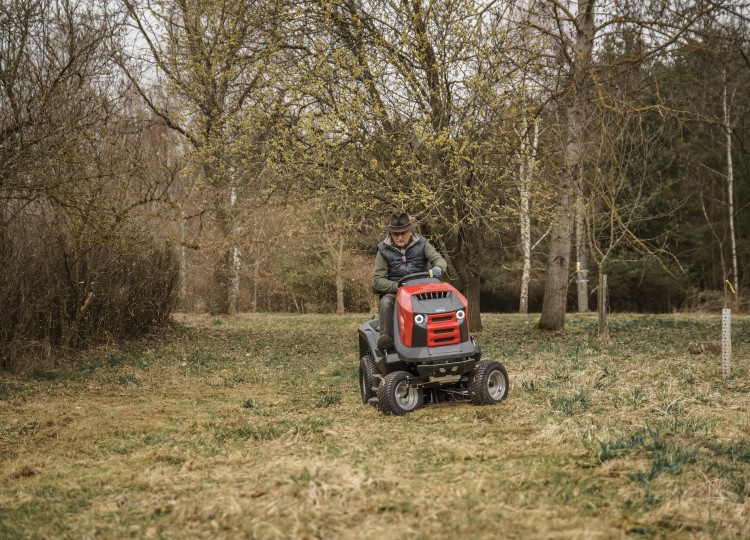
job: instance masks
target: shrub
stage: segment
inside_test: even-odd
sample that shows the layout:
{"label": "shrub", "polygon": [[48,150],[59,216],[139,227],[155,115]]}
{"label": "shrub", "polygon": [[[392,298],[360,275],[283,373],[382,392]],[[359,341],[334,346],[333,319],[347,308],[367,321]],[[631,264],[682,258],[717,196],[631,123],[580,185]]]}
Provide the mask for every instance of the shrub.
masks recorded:
{"label": "shrub", "polygon": [[178,273],[178,265],[172,248],[167,245],[157,245],[154,240],[118,231],[110,235],[88,224],[77,228],[58,208],[31,205],[0,233],[0,306],[0,367],[15,370],[32,368],[41,361],[51,360],[56,351],[82,348],[106,341],[140,336],[155,326],[166,322],[176,300]]}

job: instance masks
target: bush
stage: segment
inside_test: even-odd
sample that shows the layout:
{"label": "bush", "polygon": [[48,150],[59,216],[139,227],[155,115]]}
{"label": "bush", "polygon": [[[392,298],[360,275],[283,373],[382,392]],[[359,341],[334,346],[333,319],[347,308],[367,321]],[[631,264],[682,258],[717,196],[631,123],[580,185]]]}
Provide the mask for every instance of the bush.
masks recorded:
{"label": "bush", "polygon": [[0,367],[13,370],[30,369],[44,360],[50,361],[56,352],[82,348],[106,341],[140,336],[155,326],[166,322],[176,301],[178,274],[178,263],[171,247],[118,230],[109,234],[90,225],[76,227],[58,208],[31,205],[0,233],[0,306]]}

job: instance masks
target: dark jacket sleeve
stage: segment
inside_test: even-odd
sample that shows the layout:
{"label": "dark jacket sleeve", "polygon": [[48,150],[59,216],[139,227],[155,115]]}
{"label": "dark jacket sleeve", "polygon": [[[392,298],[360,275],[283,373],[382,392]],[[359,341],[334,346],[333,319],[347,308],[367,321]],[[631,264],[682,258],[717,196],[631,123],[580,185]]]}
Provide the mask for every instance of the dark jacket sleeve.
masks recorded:
{"label": "dark jacket sleeve", "polygon": [[427,241],[424,250],[426,258],[429,260],[433,267],[438,267],[445,273],[447,269],[447,262],[440,254],[431,244],[429,241]]}
{"label": "dark jacket sleeve", "polygon": [[395,293],[398,289],[398,282],[388,279],[388,265],[384,256],[378,251],[375,259],[375,263],[373,273],[373,290],[380,294]]}

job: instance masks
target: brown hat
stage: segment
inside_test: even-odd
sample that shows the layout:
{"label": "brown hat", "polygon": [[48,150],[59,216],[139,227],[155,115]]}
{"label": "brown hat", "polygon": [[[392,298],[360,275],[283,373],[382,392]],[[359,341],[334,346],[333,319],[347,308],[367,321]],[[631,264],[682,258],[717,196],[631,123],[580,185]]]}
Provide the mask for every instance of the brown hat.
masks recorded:
{"label": "brown hat", "polygon": [[390,223],[384,227],[384,230],[390,233],[395,232],[404,232],[415,228],[417,225],[406,212],[396,212],[391,215]]}

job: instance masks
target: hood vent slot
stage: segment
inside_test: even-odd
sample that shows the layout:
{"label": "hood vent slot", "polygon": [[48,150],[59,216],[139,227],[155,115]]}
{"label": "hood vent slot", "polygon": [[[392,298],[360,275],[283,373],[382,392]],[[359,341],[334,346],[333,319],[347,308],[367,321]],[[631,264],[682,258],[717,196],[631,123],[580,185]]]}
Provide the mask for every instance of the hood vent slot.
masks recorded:
{"label": "hood vent slot", "polygon": [[437,299],[442,299],[446,298],[450,296],[450,291],[438,291],[436,292],[432,292],[420,293],[416,294],[417,299],[421,301]]}

